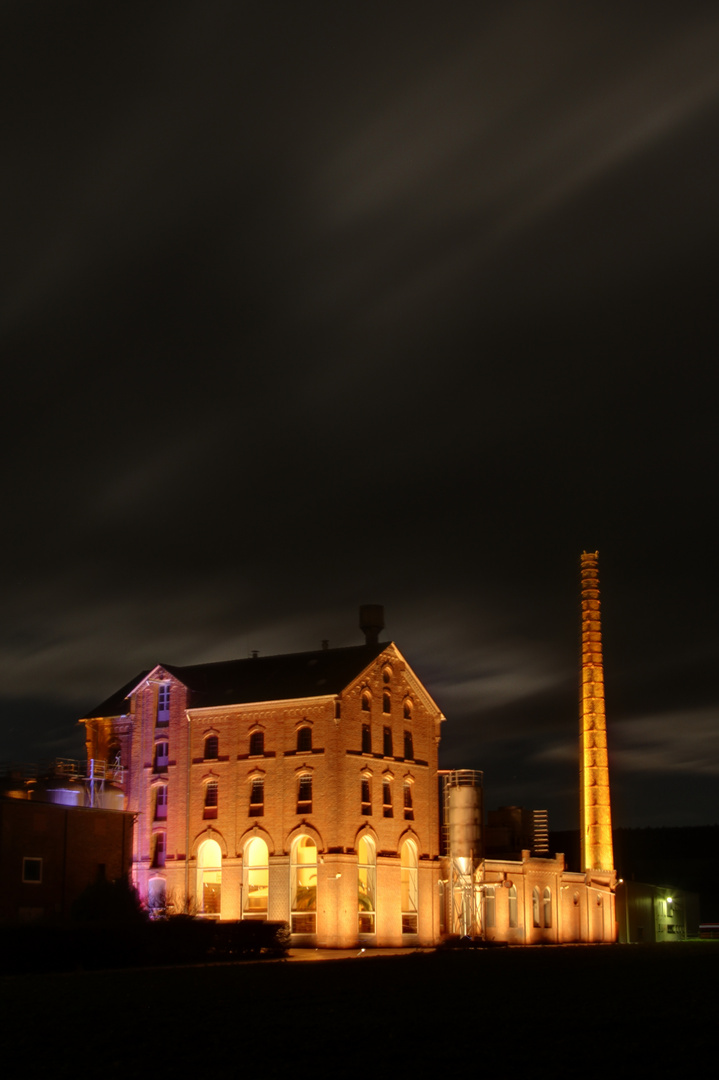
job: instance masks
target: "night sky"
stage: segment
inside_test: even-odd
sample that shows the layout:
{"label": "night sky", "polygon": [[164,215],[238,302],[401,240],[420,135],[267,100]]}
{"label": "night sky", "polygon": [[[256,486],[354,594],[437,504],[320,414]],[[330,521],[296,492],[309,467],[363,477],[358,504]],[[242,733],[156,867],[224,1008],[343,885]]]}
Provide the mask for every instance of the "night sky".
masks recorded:
{"label": "night sky", "polygon": [[440,763],[485,770],[486,804],[549,808],[552,828],[576,826],[580,553],[599,550],[614,820],[624,826],[710,824],[719,820],[717,669],[717,350],[719,271],[719,11],[708,3],[314,3],[224,0],[122,3],[5,1],[0,7],[0,107],[3,123],[0,215],[3,481],[0,758],[6,761],[82,754],[82,735],[74,721],[143,668],[303,650],[360,643],[358,604],[384,603],[387,629],[446,715]]}

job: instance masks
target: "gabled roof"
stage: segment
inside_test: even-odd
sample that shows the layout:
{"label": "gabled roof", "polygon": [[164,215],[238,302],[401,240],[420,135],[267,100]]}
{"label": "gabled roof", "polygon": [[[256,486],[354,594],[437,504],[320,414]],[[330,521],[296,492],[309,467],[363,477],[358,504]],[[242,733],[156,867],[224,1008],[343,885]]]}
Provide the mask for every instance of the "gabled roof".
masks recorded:
{"label": "gabled roof", "polygon": [[126,714],[129,710],[129,696],[134,690],[150,673],[151,668],[139,673],[132,679],[94,709],[84,715],[81,720],[103,717],[114,717]]}
{"label": "gabled roof", "polygon": [[[158,665],[190,690],[188,708],[198,708],[306,698],[338,694],[359,676],[392,642],[273,656],[260,656],[246,659],[185,666]],[[129,711],[129,696],[152,671],[145,670],[82,719],[123,715]]]}

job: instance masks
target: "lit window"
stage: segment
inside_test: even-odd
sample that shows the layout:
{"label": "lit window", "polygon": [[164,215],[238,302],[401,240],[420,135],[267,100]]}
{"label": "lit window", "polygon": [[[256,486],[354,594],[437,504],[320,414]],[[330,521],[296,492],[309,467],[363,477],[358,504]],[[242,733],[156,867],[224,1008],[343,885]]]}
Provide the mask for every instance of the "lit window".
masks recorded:
{"label": "lit window", "polygon": [[414,759],[413,740],[412,732],[408,730],[404,730],[404,758],[410,761]]}
{"label": "lit window", "polygon": [[406,780],[403,786],[404,806],[404,816],[406,820],[414,820],[412,788],[412,784]]}
{"label": "lit window", "polygon": [[517,928],[518,922],[517,889],[515,885],[512,885],[509,890],[508,897],[508,902],[509,928]]}
{"label": "lit window", "polygon": [[391,696],[386,690],[383,694],[383,713],[388,714],[391,712]]}
{"label": "lit window", "polygon": [[42,884],[42,874],[43,862],[42,858],[36,857],[24,857],[22,869],[22,883],[38,884]]}
{"label": "lit window", "polygon": [[545,887],[543,895],[543,902],[544,924],[545,928],[551,928],[552,924],[552,905],[551,890],[549,887]]}
{"label": "lit window", "polygon": [[250,735],[249,748],[249,754],[252,756],[264,754],[264,733],[261,729],[253,732]]}
{"label": "lit window", "polygon": [[494,928],[496,925],[496,896],[494,887],[487,887],[485,891],[484,905],[485,911],[485,928]]}
{"label": "lit window", "polygon": [[392,800],[391,782],[388,780],[383,780],[383,816],[390,819],[393,815]]}
{"label": "lit window", "polygon": [[369,778],[362,778],[361,783],[361,813],[366,816],[371,815],[371,783]]}
{"label": "lit window", "polygon": [[358,891],[359,933],[367,934],[375,932],[376,890],[376,862],[374,845],[371,839],[363,836],[360,840],[358,846]]}
{"label": "lit window", "polygon": [[268,864],[269,859],[267,843],[258,836],[250,840],[245,849],[243,861],[243,907],[245,915],[266,915],[268,910],[269,873]]}
{"label": "lit window", "polygon": [[256,777],[252,779],[250,794],[249,816],[254,817],[264,816],[264,779],[260,777]]}
{"label": "lit window", "polygon": [[404,840],[400,852],[401,876],[401,902],[402,930],[403,934],[417,933],[418,909],[418,867],[417,848],[412,840]]}
{"label": "lit window", "polygon": [[390,727],[383,727],[383,755],[386,757],[393,757],[393,746],[392,731]]}
{"label": "lit window", "polygon": [[210,735],[206,737],[204,745],[204,758],[207,760],[214,760],[218,758],[219,744],[219,740],[217,735]]}
{"label": "lit window", "polygon": [[297,808],[297,814],[304,814],[311,813],[312,809],[312,777],[306,774],[299,777],[298,791]]}
{"label": "lit window", "polygon": [[161,784],[154,789],[155,793],[155,820],[167,819],[168,792],[167,785]]}
{"label": "lit window", "polygon": [[300,752],[312,751],[312,729],[308,726],[303,726],[298,729],[297,734],[297,751]]}
{"label": "lit window", "polygon": [[165,866],[166,858],[166,834],[163,832],[153,833],[152,841],[153,845],[151,864],[153,868],[161,868]]}
{"label": "lit window", "polygon": [[156,772],[167,768],[169,761],[169,743],[166,741],[156,743],[155,748],[155,757],[154,766]]}
{"label": "lit window", "polygon": [[316,933],[317,887],[317,849],[315,843],[309,836],[304,835],[297,838],[292,845],[290,866],[291,876],[291,933]]}
{"label": "lit window", "polygon": [[218,810],[218,782],[214,780],[210,780],[205,784],[204,801],[204,818],[216,818]]}
{"label": "lit window", "polygon": [[221,881],[222,877],[221,860],[222,856],[220,847],[217,841],[208,839],[202,842],[198,850],[197,861],[197,901],[199,913],[205,915],[221,915]]}
{"label": "lit window", "polygon": [[362,724],[362,753],[372,753],[371,742],[371,729],[369,724]]}
{"label": "lit window", "polygon": [[161,725],[169,723],[170,691],[170,687],[169,683],[161,683],[158,688],[157,709],[156,724]]}
{"label": "lit window", "polygon": [[158,877],[149,879],[148,888],[148,907],[151,918],[161,918],[167,912],[166,885],[165,879]]}

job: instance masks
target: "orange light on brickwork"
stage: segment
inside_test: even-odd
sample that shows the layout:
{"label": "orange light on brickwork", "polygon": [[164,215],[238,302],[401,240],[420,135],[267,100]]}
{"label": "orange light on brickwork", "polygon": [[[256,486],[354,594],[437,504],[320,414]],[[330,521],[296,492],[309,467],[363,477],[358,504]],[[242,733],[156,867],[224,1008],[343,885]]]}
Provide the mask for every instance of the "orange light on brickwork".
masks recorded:
{"label": "orange light on brickwork", "polygon": [[582,870],[613,870],[610,793],[608,767],[599,589],[597,553],[585,553],[581,557],[582,660],[581,667],[580,738],[580,817]]}

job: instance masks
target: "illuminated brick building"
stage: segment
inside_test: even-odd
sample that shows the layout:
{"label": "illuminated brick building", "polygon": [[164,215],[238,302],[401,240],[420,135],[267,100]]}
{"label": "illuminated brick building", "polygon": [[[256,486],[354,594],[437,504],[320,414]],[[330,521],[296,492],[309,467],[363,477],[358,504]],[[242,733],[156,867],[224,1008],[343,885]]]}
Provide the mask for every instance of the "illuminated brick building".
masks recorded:
{"label": "illuminated brick building", "polygon": [[114,761],[118,754],[126,772],[126,806],[137,813],[133,875],[141,895],[150,905],[167,903],[221,919],[263,918],[288,920],[295,944],[316,943],[326,946],[432,944],[440,937],[437,760],[442,714],[394,643],[379,643],[382,609],[362,608],[366,643],[362,646],[182,667],[160,665],[140,675],[84,719],[88,758]]}
{"label": "illuminated brick building", "polygon": [[[139,675],[85,718],[87,759],[123,766],[126,807],[137,814],[132,877],[148,905],[190,911],[209,918],[286,920],[295,944],[331,947],[433,945],[448,933],[519,944],[615,940],[614,873],[610,854],[590,859],[579,873],[567,871],[563,855],[547,858],[546,845],[485,859],[480,774],[461,770],[442,774],[442,830],[440,824],[438,749],[443,715],[394,643],[377,641],[384,624],[381,607],[362,607],[363,646],[180,667],[161,664]],[[587,756],[603,768],[596,774],[581,773],[582,822],[590,821],[585,806],[609,807],[605,731],[602,727],[604,758]],[[598,587],[592,579],[592,642],[598,642]],[[601,658],[594,644],[592,685],[599,685]]]}

